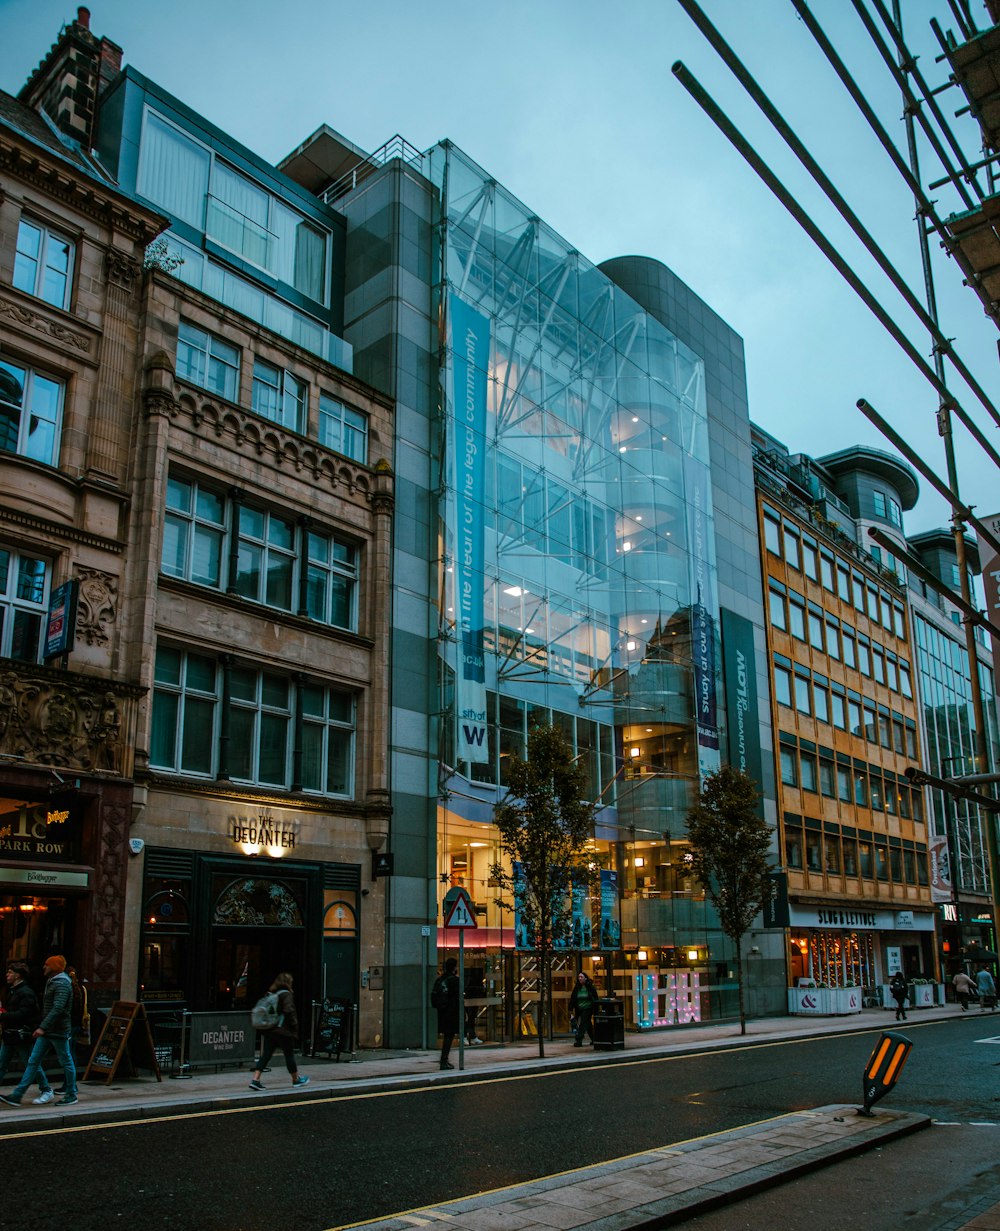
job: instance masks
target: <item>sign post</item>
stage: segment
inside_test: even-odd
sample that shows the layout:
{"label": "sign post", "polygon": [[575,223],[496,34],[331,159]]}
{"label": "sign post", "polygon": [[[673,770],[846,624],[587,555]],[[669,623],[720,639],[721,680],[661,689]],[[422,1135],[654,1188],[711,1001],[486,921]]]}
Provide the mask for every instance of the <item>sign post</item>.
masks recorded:
{"label": "sign post", "polygon": [[454,887],[446,894],[443,905],[444,917],[443,924],[444,928],[459,928],[459,1069],[464,1071],[465,1019],[465,979],[464,956],[464,932],[466,928],[477,926],[475,909],[467,891],[461,887]]}

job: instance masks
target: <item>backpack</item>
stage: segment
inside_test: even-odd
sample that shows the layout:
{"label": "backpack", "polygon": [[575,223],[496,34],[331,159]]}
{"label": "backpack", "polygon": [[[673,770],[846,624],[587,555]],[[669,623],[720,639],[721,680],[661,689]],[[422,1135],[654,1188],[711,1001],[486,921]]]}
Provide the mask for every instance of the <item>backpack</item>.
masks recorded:
{"label": "backpack", "polygon": [[277,991],[269,992],[260,998],[251,1011],[251,1022],[254,1028],[259,1031],[268,1031],[279,1027],[283,1024],[284,1016],[278,1008],[282,988]]}
{"label": "backpack", "polygon": [[448,998],[448,991],[447,987],[446,976],[442,975],[436,979],[431,991],[430,998],[430,1004],[433,1009],[442,1009],[446,1007]]}

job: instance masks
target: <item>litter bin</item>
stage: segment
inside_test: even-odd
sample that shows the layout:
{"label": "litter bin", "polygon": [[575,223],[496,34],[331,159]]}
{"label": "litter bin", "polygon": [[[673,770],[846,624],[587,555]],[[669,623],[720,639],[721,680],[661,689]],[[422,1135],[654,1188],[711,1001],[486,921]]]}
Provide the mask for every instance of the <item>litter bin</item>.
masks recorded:
{"label": "litter bin", "polygon": [[616,997],[599,998],[592,1020],[594,1050],[623,1050],[625,1045],[624,1040],[624,1002]]}

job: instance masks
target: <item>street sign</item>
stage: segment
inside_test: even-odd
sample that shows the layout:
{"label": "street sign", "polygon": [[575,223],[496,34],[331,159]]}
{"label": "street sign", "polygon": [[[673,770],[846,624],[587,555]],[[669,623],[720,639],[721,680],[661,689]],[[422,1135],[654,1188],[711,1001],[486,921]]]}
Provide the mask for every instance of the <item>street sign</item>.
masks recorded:
{"label": "street sign", "polygon": [[470,899],[465,892],[461,892],[454,897],[450,903],[445,901],[444,928],[462,928],[477,927],[477,922],[474,908]]}

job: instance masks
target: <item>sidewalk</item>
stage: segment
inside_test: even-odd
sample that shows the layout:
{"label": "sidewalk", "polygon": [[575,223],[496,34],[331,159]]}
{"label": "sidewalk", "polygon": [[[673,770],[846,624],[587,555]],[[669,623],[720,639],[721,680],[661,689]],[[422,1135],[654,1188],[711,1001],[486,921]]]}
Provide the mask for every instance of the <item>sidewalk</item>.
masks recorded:
{"label": "sidewalk", "polygon": [[[856,1116],[854,1104],[798,1113],[707,1138],[672,1145],[557,1176],[367,1225],[385,1231],[448,1225],[453,1228],[504,1227],[514,1231],[541,1231],[558,1227],[571,1231],[619,1231],[638,1226],[663,1226],[746,1193],[930,1125],[928,1117],[878,1108],[872,1120]],[[79,1103],[71,1107],[33,1106],[34,1086],[19,1108],[0,1104],[0,1135],[164,1118],[339,1096],[366,1091],[481,1080],[490,1076],[602,1064],[827,1034],[894,1029],[893,1011],[874,1009],[844,1018],[785,1017],[748,1022],[746,1035],[740,1035],[738,1023],[708,1024],[626,1035],[625,1051],[603,1052],[574,1048],[570,1038],[545,1043],[545,1059],[538,1058],[537,1042],[465,1047],[463,1071],[453,1048],[454,1071],[439,1070],[437,1051],[365,1051],[337,1062],[302,1056],[299,1069],[311,1078],[309,1086],[293,1089],[281,1063],[264,1076],[265,1092],[250,1091],[246,1069],[196,1073],[184,1079],[143,1075],[107,1086],[93,1081],[81,1085]],[[899,1029],[962,1015],[955,1005],[913,1011]],[[1000,1207],[975,1219],[976,1228],[1000,1228]]]}

